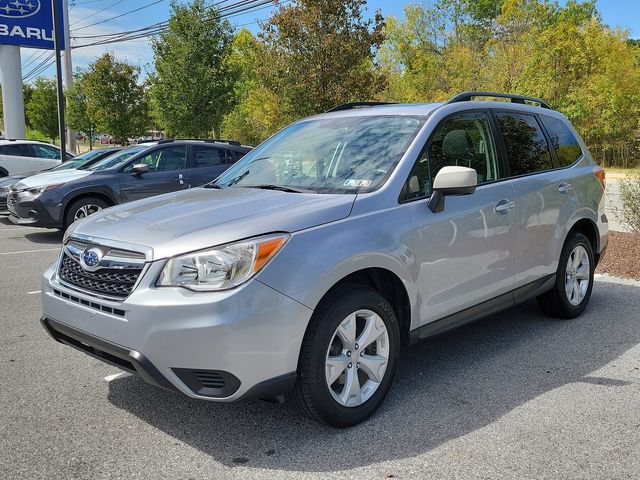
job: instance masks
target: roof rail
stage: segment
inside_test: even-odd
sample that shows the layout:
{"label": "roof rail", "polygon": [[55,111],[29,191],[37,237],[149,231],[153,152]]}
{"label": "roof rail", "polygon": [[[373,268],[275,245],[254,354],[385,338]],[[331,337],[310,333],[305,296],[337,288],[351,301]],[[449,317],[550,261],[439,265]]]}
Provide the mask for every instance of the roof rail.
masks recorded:
{"label": "roof rail", "polygon": [[326,113],[341,111],[353,109],[363,108],[384,105],[395,104],[392,102],[350,102],[352,103],[347,103],[339,105],[330,109],[325,112]]}
{"label": "roof rail", "polygon": [[511,103],[525,104],[528,102],[537,104],[542,108],[551,109],[548,103],[538,98],[506,93],[490,92],[482,92],[471,91],[465,92],[456,95],[445,103],[449,104],[467,101],[471,101],[475,97],[485,97],[506,98],[511,100]]}
{"label": "roof rail", "polygon": [[241,146],[240,142],[235,140],[217,139],[213,139],[191,138],[177,138],[175,139],[165,139],[158,141],[158,144],[170,143],[176,141],[199,141],[207,143],[225,143],[231,145],[237,146]]}

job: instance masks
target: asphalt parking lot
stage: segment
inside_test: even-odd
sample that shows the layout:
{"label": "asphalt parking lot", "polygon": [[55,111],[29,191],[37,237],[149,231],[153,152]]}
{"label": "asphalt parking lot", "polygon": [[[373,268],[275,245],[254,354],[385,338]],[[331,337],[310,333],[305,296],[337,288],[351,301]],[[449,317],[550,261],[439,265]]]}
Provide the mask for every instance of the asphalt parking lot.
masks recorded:
{"label": "asphalt parking lot", "polygon": [[587,314],[575,321],[553,321],[542,316],[533,302],[406,350],[394,388],[378,413],[366,423],[348,430],[329,429],[302,418],[287,404],[279,405],[256,401],[230,405],[195,401],[158,389],[50,339],[40,326],[39,274],[56,258],[62,236],[58,232],[13,226],[0,218],[0,438],[0,479],[93,479],[352,478],[356,479],[424,478],[550,478],[640,478],[640,284],[599,276]]}

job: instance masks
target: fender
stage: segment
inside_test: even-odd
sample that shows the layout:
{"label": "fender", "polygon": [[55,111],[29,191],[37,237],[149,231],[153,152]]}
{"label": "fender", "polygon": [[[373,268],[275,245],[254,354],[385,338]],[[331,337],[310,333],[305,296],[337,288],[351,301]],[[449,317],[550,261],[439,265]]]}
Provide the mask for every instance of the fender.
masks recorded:
{"label": "fender", "polygon": [[68,205],[80,197],[92,195],[98,195],[107,197],[111,202],[114,205],[118,204],[117,196],[111,187],[106,185],[90,185],[88,186],[72,190],[64,195],[61,201],[60,216],[59,220],[64,222],[64,216]]}
{"label": "fender", "polygon": [[[411,307],[412,329],[419,320],[417,304],[416,274],[415,257],[410,218],[405,208],[393,208],[382,213],[377,211],[375,223],[371,221],[370,215],[355,216],[295,233],[281,252],[255,277],[260,281],[301,303],[311,309],[315,309],[322,298],[334,285],[352,273],[369,268],[379,268],[387,270],[396,275],[404,285]],[[385,229],[381,232],[379,224],[385,224]],[[309,278],[309,272],[313,272],[313,278]]]}

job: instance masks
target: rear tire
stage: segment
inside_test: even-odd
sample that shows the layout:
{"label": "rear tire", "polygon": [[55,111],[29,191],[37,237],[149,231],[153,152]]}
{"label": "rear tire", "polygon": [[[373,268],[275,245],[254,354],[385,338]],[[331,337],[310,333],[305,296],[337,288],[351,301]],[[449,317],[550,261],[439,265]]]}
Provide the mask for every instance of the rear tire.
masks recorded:
{"label": "rear tire", "polygon": [[324,299],[314,312],[301,349],[297,381],[289,397],[299,410],[312,419],[340,428],[353,426],[363,421],[375,412],[386,396],[392,384],[399,362],[400,337],[398,323],[391,305],[376,291],[370,288],[356,285],[350,285],[337,290]]}
{"label": "rear tire", "polygon": [[102,199],[95,197],[84,197],[72,203],[68,208],[65,216],[64,225],[64,230],[75,221],[82,218],[85,218],[90,215],[110,206]]}
{"label": "rear tire", "polygon": [[554,287],[549,291],[537,297],[538,305],[546,315],[563,319],[571,319],[580,315],[585,309],[590,299],[593,287],[595,264],[593,249],[587,237],[580,233],[575,232],[567,240],[561,254]]}

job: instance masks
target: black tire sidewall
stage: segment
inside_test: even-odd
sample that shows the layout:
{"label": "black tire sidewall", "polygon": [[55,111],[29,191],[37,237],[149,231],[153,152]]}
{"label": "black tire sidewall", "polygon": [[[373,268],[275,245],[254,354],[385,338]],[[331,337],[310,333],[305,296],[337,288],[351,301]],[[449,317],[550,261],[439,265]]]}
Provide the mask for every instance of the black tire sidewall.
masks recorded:
{"label": "black tire sidewall", "polygon": [[[580,233],[575,233],[566,244],[561,255],[557,273],[556,294],[561,307],[564,311],[566,317],[570,318],[574,318],[580,315],[585,309],[589,302],[594,283],[595,260],[592,247],[587,237]],[[572,305],[567,297],[565,290],[565,283],[567,262],[571,253],[579,244],[584,247],[589,258],[589,285],[585,296],[579,305]]]}
{"label": "black tire sidewall", "polygon": [[99,198],[95,197],[85,197],[75,201],[68,207],[66,215],[64,221],[64,229],[68,228],[74,221],[75,214],[79,208],[85,205],[90,204],[99,205],[103,209],[109,206],[106,202]]}
{"label": "black tire sidewall", "polygon": [[[361,422],[375,412],[386,396],[393,382],[399,363],[400,337],[398,323],[392,307],[379,293],[372,289],[359,287],[338,294],[329,307],[320,311],[318,317],[313,319],[320,324],[313,338],[304,339],[310,343],[309,364],[301,368],[302,380],[312,398],[316,411],[325,422],[338,427],[348,427]],[[358,407],[346,407],[339,404],[332,396],[326,383],[325,374],[327,350],[335,332],[342,321],[354,311],[368,309],[378,314],[385,324],[389,337],[389,359],[383,381],[371,398]]]}

